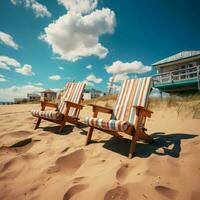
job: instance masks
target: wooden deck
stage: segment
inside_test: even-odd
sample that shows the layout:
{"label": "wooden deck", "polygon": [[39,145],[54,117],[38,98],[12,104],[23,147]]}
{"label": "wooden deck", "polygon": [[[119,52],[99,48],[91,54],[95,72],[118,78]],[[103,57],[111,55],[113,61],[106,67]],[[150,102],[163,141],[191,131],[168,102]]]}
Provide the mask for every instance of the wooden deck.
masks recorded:
{"label": "wooden deck", "polygon": [[162,91],[170,92],[174,92],[190,90],[200,90],[200,66],[194,66],[194,67],[172,71],[155,75],[153,76],[154,86],[154,87],[159,89]]}

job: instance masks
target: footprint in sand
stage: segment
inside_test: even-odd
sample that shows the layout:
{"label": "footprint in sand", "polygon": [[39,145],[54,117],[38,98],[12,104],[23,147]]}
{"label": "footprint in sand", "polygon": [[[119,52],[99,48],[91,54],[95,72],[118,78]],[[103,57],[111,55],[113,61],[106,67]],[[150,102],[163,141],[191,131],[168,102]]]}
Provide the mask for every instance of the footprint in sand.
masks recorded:
{"label": "footprint in sand", "polygon": [[29,131],[25,131],[21,130],[23,131],[16,131],[8,133],[8,135],[12,136],[13,137],[19,138],[20,137],[26,137],[32,135],[33,133]]}
{"label": "footprint in sand", "polygon": [[80,182],[86,178],[83,176],[82,177],[78,177],[73,179],[73,183],[75,184]]}
{"label": "footprint in sand", "polygon": [[72,198],[72,197],[78,193],[79,193],[88,188],[88,184],[77,184],[79,185],[75,185],[70,188],[65,194],[63,198],[63,200],[68,200]]}
{"label": "footprint in sand", "polygon": [[66,153],[70,148],[71,147],[67,147],[60,152],[62,153]]}
{"label": "footprint in sand", "polygon": [[16,158],[13,158],[6,162],[0,165],[0,177],[1,181],[3,179],[8,179],[12,180],[18,176],[22,171],[23,173],[24,168],[26,167],[26,163],[24,162],[23,158],[19,157],[14,157]]}
{"label": "footprint in sand", "polygon": [[105,200],[112,200],[110,199],[115,200],[124,200],[128,199],[128,190],[125,188],[121,186],[117,186],[117,187],[111,190],[110,190],[105,194],[104,199]]}
{"label": "footprint in sand", "polygon": [[175,199],[178,193],[176,190],[163,186],[159,185],[161,186],[155,186],[155,190],[164,196],[170,199]]}
{"label": "footprint in sand", "polygon": [[125,164],[121,164],[123,165],[117,170],[116,175],[116,179],[121,182],[123,182],[129,173],[130,172],[130,168],[128,164],[126,162]]}
{"label": "footprint in sand", "polygon": [[85,161],[86,159],[85,153],[83,149],[81,149],[64,156],[63,156],[57,159],[56,162],[56,167],[59,171],[64,173],[66,174],[70,174],[75,173]]}
{"label": "footprint in sand", "polygon": [[39,140],[32,140],[32,138],[28,138],[23,140],[18,141],[15,143],[9,146],[1,146],[0,148],[0,152],[7,152],[8,154],[8,152],[12,153],[10,152],[24,153],[28,151],[34,144],[34,142],[41,141]]}
{"label": "footprint in sand", "polygon": [[29,139],[26,139],[19,141],[16,143],[10,146],[12,148],[18,147],[22,147],[32,142],[32,138],[27,138]]}
{"label": "footprint in sand", "polygon": [[199,200],[200,198],[200,191],[198,190],[194,190],[196,191],[192,191],[191,198],[191,200]]}

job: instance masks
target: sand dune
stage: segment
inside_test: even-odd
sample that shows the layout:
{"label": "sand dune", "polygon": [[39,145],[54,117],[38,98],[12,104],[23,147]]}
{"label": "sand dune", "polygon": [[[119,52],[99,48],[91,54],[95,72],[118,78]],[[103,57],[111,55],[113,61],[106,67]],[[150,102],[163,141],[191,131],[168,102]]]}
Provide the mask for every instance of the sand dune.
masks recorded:
{"label": "sand dune", "polygon": [[[86,138],[87,127],[80,129],[69,124],[65,128],[63,135],[57,134],[58,129],[57,125],[49,122],[43,121],[40,128],[33,131],[35,120],[31,115],[29,111],[41,107],[35,103],[31,105],[18,105],[0,106],[0,199],[67,199],[108,200],[112,199],[123,200],[144,200],[149,199],[153,200],[157,199],[196,200],[200,200],[200,162],[198,158],[200,150],[200,120],[196,114],[195,117],[192,109],[181,108],[181,110],[176,107],[168,107],[164,104],[160,104],[152,107],[154,114],[152,118],[147,121],[148,132],[154,136],[154,144],[146,144],[139,141],[137,145],[136,156],[131,160],[126,157],[128,152],[130,142],[127,138],[119,139],[99,131],[94,131],[93,141],[89,146],[83,146]],[[81,118],[91,114],[91,108],[86,106],[81,114]],[[100,105],[105,105],[105,102],[99,102]],[[107,118],[108,116],[99,115]]]}

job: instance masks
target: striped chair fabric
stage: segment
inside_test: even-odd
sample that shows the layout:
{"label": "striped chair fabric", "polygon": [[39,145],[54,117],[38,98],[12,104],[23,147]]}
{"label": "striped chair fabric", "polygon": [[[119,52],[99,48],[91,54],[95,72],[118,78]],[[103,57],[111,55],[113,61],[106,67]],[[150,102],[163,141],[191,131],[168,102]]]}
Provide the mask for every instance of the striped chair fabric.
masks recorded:
{"label": "striped chair fabric", "polygon": [[[69,83],[69,81],[66,85],[62,95],[60,98],[60,102],[59,100],[57,111],[61,112],[61,113],[65,114],[66,110],[66,105],[65,101],[69,101],[75,103],[80,104],[81,102],[83,92],[86,85],[85,83]],[[70,108],[69,114],[67,115],[74,117],[78,117],[77,114],[77,109],[75,108]]]}
{"label": "striped chair fabric", "polygon": [[104,120],[99,118],[87,117],[85,119],[86,124],[88,124],[97,128],[99,128],[103,129],[119,131],[123,132],[127,130],[129,126],[131,126],[133,125],[128,122],[129,121],[113,120]]}
{"label": "striped chair fabric", "polygon": [[[148,102],[148,96],[149,96],[152,85],[152,81],[151,77],[144,77],[146,78],[131,79],[125,80],[122,85],[116,103],[115,108],[112,115],[111,120],[103,123],[98,123],[99,120],[90,118],[86,118],[85,121],[88,125],[93,126],[99,128],[107,129],[107,128],[118,131],[118,130],[125,131],[128,123],[134,125],[136,121],[136,115],[134,106],[141,106],[146,107]],[[118,128],[118,127],[122,127],[123,128]],[[111,124],[113,125],[108,125]]]}
{"label": "striped chair fabric", "polygon": [[34,110],[36,111],[32,111],[32,115],[36,117],[40,117],[48,119],[57,120],[63,120],[61,119],[65,116],[63,114],[57,111],[44,111]]}
{"label": "striped chair fabric", "polygon": [[[69,83],[69,81],[66,85],[64,90],[58,100],[58,105],[56,111],[32,111],[32,115],[36,117],[42,117],[47,119],[60,120],[65,115],[66,109],[67,108],[66,105],[65,101],[71,101],[69,102],[80,104],[81,102],[83,92],[86,85],[85,83]],[[74,117],[78,117],[78,113],[76,108],[70,108],[68,115],[69,116]]]}
{"label": "striped chair fabric", "polygon": [[134,106],[141,106],[146,108],[147,107],[148,99],[149,94],[152,87],[152,81],[151,77],[144,77],[146,78],[131,79],[125,80],[122,85],[121,89],[118,96],[114,111],[111,119],[115,119],[127,121],[135,125],[136,115]]}

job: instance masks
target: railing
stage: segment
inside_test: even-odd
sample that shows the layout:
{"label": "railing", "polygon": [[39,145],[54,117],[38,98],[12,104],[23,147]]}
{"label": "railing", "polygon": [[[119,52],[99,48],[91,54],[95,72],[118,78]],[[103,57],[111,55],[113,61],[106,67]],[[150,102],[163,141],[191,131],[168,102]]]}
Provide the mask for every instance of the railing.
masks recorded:
{"label": "railing", "polygon": [[171,83],[175,82],[188,80],[192,80],[196,79],[196,80],[200,81],[200,66],[196,66],[192,67],[183,69],[176,70],[164,73],[159,74],[152,76],[154,81],[154,85],[165,83]]}

